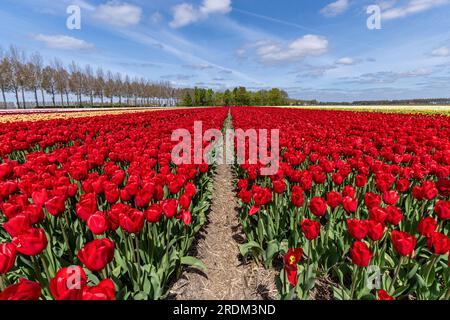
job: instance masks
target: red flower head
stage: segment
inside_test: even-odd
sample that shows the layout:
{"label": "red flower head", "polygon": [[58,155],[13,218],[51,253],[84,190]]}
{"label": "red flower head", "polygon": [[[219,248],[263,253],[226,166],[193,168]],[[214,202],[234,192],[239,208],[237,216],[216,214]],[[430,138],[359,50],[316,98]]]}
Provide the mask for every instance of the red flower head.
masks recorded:
{"label": "red flower head", "polygon": [[386,208],[387,217],[386,217],[385,221],[391,224],[396,226],[402,221],[404,217],[401,211],[398,207],[394,206],[390,206]]}
{"label": "red flower head", "polygon": [[424,217],[419,223],[417,228],[419,232],[422,236],[429,237],[435,232],[438,226],[437,222],[434,218],[430,217]]}
{"label": "red flower head", "polygon": [[284,181],[274,181],[273,184],[273,189],[275,193],[282,194],[284,193],[286,189],[286,185]]}
{"label": "red flower head", "polygon": [[301,222],[301,228],[303,233],[307,239],[311,241],[312,240],[316,239],[320,233],[320,230],[321,226],[319,222],[307,219],[306,219]]}
{"label": "red flower head", "polygon": [[109,230],[109,223],[107,214],[103,212],[99,211],[89,217],[87,223],[88,228],[92,231],[93,234],[98,235],[104,234],[105,232]]}
{"label": "red flower head", "polygon": [[178,201],[175,199],[167,199],[162,201],[161,205],[164,213],[167,218],[170,219],[174,217],[176,215],[178,207]]}
{"label": "red flower head", "polygon": [[353,187],[349,185],[348,185],[346,186],[345,186],[342,192],[343,197],[349,197],[353,198],[354,197],[356,193],[356,189]]}
{"label": "red flower head", "polygon": [[385,204],[390,205],[395,205],[400,198],[400,197],[396,191],[394,191],[390,190],[392,191],[387,191],[383,193],[382,197]]}
{"label": "red flower head", "polygon": [[55,277],[50,280],[50,291],[53,297],[57,300],[82,300],[82,294],[83,290],[87,285],[87,278],[85,273],[83,269],[79,266],[70,266],[72,267],[62,268],[57,272]]}
{"label": "red flower head", "polygon": [[115,300],[116,288],[114,282],[110,279],[104,279],[96,286],[91,287],[87,286],[83,288],[82,295],[82,300],[95,300],[110,301]]}
{"label": "red flower head", "polygon": [[12,243],[15,245],[18,252],[28,256],[35,256],[39,254],[46,248],[48,243],[46,235],[44,230],[40,228],[31,228],[24,233],[12,239]]}
{"label": "red flower head", "polygon": [[162,207],[158,204],[152,204],[145,212],[145,214],[147,221],[151,223],[155,223],[159,222],[162,216],[163,212]]}
{"label": "red flower head", "polygon": [[378,241],[379,240],[383,237],[385,229],[385,225],[384,224],[373,220],[369,220],[368,222],[367,220],[368,230],[368,234],[370,238],[374,241]]}
{"label": "red flower head", "polygon": [[144,213],[136,209],[130,209],[125,212],[119,214],[119,223],[121,228],[129,233],[136,233],[134,234],[141,232],[144,226],[145,220],[145,218]]}
{"label": "red flower head", "polygon": [[365,204],[368,209],[370,209],[373,207],[379,207],[381,203],[381,196],[377,194],[369,192],[365,194],[364,199]]}
{"label": "red flower head", "polygon": [[114,251],[115,247],[114,242],[106,238],[102,239],[97,239],[85,245],[78,253],[78,258],[89,270],[94,271],[98,271],[103,269],[113,260],[114,256]]}
{"label": "red flower head", "polygon": [[389,301],[390,300],[395,300],[395,298],[391,296],[385,291],[381,289],[380,290],[379,289],[377,293],[378,297],[378,300],[384,301],[383,300]]}
{"label": "red flower head", "polygon": [[380,207],[371,207],[373,208],[369,209],[369,214],[370,220],[379,221],[377,222],[385,223],[386,220],[388,216],[388,214],[385,209],[384,209]]}
{"label": "red flower head", "polygon": [[342,202],[342,195],[338,192],[332,191],[327,194],[327,203],[330,208],[334,209],[339,206]]}
{"label": "red flower head", "polygon": [[11,243],[0,243],[0,275],[5,274],[12,270],[14,266],[16,258],[16,250],[15,246]]}
{"label": "red flower head", "polygon": [[191,199],[188,195],[184,194],[180,196],[179,201],[181,208],[183,208],[185,210],[189,210],[190,208],[191,203]]}
{"label": "red flower head", "polygon": [[303,253],[303,249],[301,248],[297,248],[299,249],[289,249],[288,253],[285,255],[284,259],[285,271],[286,271],[289,282],[294,286],[296,286],[298,281],[297,275],[297,271],[298,269],[297,265],[300,261]]}
{"label": "red flower head", "polygon": [[34,204],[42,208],[48,199],[48,193],[46,189],[42,189],[41,191],[36,191],[32,193],[32,197],[33,203]]}
{"label": "red flower head", "polygon": [[309,207],[312,214],[318,217],[321,217],[325,215],[327,210],[327,206],[326,202],[323,198],[319,197],[313,197],[310,202]]}
{"label": "red flower head", "polygon": [[391,236],[392,242],[394,247],[398,254],[402,256],[408,256],[412,254],[413,254],[417,241],[417,239],[413,236],[405,232],[401,232],[396,230],[393,230]]}
{"label": "red flower head", "polygon": [[365,238],[367,236],[368,232],[368,226],[366,222],[367,221],[363,221],[356,219],[347,219],[347,225],[348,231],[351,236],[357,240],[361,240]]}
{"label": "red flower head", "polygon": [[12,236],[10,237],[16,237],[24,233],[29,230],[32,226],[28,215],[22,214],[18,214],[3,224],[3,228]]}
{"label": "red flower head", "polygon": [[342,203],[344,210],[348,213],[352,213],[356,212],[358,204],[358,200],[348,196],[345,196],[342,201]]}
{"label": "red flower head", "polygon": [[366,176],[359,174],[355,177],[355,182],[356,186],[360,188],[364,187],[367,183],[367,180]]}
{"label": "red flower head", "polygon": [[436,202],[435,206],[434,211],[438,217],[438,218],[442,220],[446,220],[450,219],[450,201],[445,201],[439,200],[441,201]]}
{"label": "red flower head", "polygon": [[427,243],[428,247],[434,254],[443,255],[447,253],[450,249],[450,241],[449,237],[441,233],[435,232],[429,238]]}
{"label": "red flower head", "polygon": [[13,300],[17,301],[22,300],[38,300],[41,296],[41,287],[39,283],[22,278],[20,278],[18,283],[10,286],[0,293],[0,300]]}
{"label": "red flower head", "polygon": [[191,213],[188,211],[184,211],[176,217],[178,218],[176,219],[182,219],[183,223],[187,226],[191,223],[192,219]]}
{"label": "red flower head", "polygon": [[85,194],[81,196],[79,201],[76,205],[76,212],[77,214],[82,220],[87,221],[89,217],[93,214],[98,211],[97,205],[97,201],[96,194],[94,193],[88,193],[90,194]]}
{"label": "red flower head", "polygon": [[358,241],[354,243],[354,244],[350,251],[350,255],[353,263],[361,267],[367,267],[369,264],[373,256],[373,253],[371,253],[366,243]]}
{"label": "red flower head", "polygon": [[64,212],[66,208],[65,205],[65,198],[61,196],[56,196],[51,198],[45,203],[45,207],[48,212],[52,215],[54,216],[58,216]]}
{"label": "red flower head", "polygon": [[297,186],[293,186],[292,191],[292,202],[295,207],[299,208],[303,206],[304,202],[303,194],[303,190],[301,187]]}

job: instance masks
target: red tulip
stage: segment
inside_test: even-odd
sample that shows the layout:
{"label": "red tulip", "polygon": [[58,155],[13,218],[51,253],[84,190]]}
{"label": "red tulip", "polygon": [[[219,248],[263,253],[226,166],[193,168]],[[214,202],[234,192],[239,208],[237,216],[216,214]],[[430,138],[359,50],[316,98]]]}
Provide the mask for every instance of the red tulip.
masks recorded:
{"label": "red tulip", "polygon": [[57,216],[61,214],[65,211],[65,201],[64,197],[60,196],[56,196],[52,198],[51,198],[45,203],[45,207],[48,212],[53,216]]}
{"label": "red tulip", "polygon": [[72,267],[62,268],[57,272],[55,277],[50,280],[50,291],[53,296],[56,300],[82,300],[82,293],[87,284],[87,278],[85,273],[83,269],[79,266],[70,266]]}
{"label": "red tulip", "polygon": [[407,256],[411,255],[414,251],[417,241],[417,239],[413,236],[405,232],[401,232],[396,230],[393,230],[391,236],[392,242],[395,249],[401,256]]}
{"label": "red tulip", "polygon": [[436,232],[434,232],[429,238],[427,244],[428,248],[435,254],[442,255],[446,254],[450,249],[450,241],[449,237],[444,234]]}
{"label": "red tulip", "polygon": [[178,201],[175,199],[167,199],[163,201],[162,201],[161,205],[164,213],[167,218],[170,219],[174,217],[176,215],[178,207]]}
{"label": "red tulip", "polygon": [[89,217],[87,221],[87,225],[94,235],[100,235],[105,233],[109,228],[108,217],[106,213],[99,211]]}
{"label": "red tulip", "polygon": [[14,266],[16,258],[16,250],[15,246],[11,243],[0,243],[0,275],[5,274],[12,270]]}
{"label": "red tulip", "polygon": [[292,191],[292,202],[295,207],[302,207],[304,203],[303,193],[303,189],[298,186],[293,186]]}
{"label": "red tulip", "polygon": [[18,252],[28,256],[35,256],[39,254],[46,248],[48,243],[46,235],[44,230],[40,228],[30,228],[30,229],[14,238],[13,237],[12,243],[15,245]]}
{"label": "red tulip", "polygon": [[38,300],[41,296],[41,287],[39,283],[22,278],[20,278],[18,283],[10,286],[0,293],[0,300],[17,300],[15,301],[24,300]]}
{"label": "red tulip", "polygon": [[358,241],[354,243],[354,244],[350,251],[351,258],[353,263],[361,267],[367,267],[369,264],[373,256],[373,253],[371,253],[366,243]]}
{"label": "red tulip", "polygon": [[312,240],[316,239],[320,233],[320,229],[321,227],[320,223],[312,220],[306,219],[301,222],[301,228],[303,233],[307,239],[311,241]]}
{"label": "red tulip", "polygon": [[381,289],[379,290],[378,290],[377,294],[378,296],[378,300],[384,300],[388,301],[391,300],[395,300],[395,298],[391,296],[385,291]]}
{"label": "red tulip", "polygon": [[347,221],[347,225],[348,231],[351,236],[357,240],[361,240],[365,238],[367,236],[368,232],[368,226],[366,221],[362,221],[357,219],[348,219]]}
{"label": "red tulip", "polygon": [[3,224],[3,228],[12,236],[10,237],[16,237],[24,233],[29,230],[32,226],[28,215],[22,214],[18,214]]}
{"label": "red tulip", "polygon": [[160,205],[158,204],[152,204],[145,212],[145,214],[147,221],[151,223],[155,223],[159,222],[162,216],[163,212],[163,211]]}
{"label": "red tulip", "polygon": [[436,220],[431,217],[425,217],[419,222],[418,226],[418,230],[421,235],[426,237],[430,237],[436,230],[438,225]]}
{"label": "red tulip", "polygon": [[342,195],[338,192],[337,192],[332,191],[327,194],[327,203],[330,208],[334,209],[339,206],[342,202]]}
{"label": "red tulip", "polygon": [[347,196],[343,198],[342,203],[344,210],[348,213],[355,213],[358,205],[358,200],[356,199],[354,199],[348,196]]}
{"label": "red tulip", "polygon": [[446,220],[450,219],[450,201],[445,201],[439,200],[441,201],[436,202],[435,206],[434,211],[438,217],[438,218],[442,220]]}
{"label": "red tulip", "polygon": [[318,217],[321,217],[325,215],[326,214],[327,206],[327,205],[324,199],[320,197],[313,197],[310,202],[309,207],[312,214]]}
{"label": "red tulip", "polygon": [[367,221],[368,230],[368,234],[370,238],[374,241],[378,241],[379,240],[383,237],[385,229],[385,225],[384,224],[373,220],[368,220],[370,221]]}
{"label": "red tulip", "polygon": [[84,246],[77,254],[78,258],[89,270],[94,271],[98,271],[103,269],[112,261],[114,256],[115,243],[105,237],[104,239],[97,239],[92,241]]}
{"label": "red tulip", "polygon": [[285,272],[287,273],[288,281],[294,286],[296,286],[298,281],[297,272],[298,268],[297,265],[300,261],[303,253],[303,249],[299,248],[297,249],[289,249],[288,253],[286,254],[284,258]]}
{"label": "red tulip", "polygon": [[99,300],[110,301],[115,300],[116,290],[115,284],[112,280],[108,279],[104,279],[96,286],[89,287],[89,286],[84,287],[82,293],[82,300]]}

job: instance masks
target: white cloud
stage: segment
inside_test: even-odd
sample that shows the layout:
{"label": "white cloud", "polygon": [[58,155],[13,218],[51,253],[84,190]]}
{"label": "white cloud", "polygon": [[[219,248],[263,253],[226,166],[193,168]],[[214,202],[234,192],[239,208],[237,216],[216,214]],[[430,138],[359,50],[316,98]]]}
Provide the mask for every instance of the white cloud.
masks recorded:
{"label": "white cloud", "polygon": [[49,35],[39,34],[33,36],[33,39],[43,43],[50,48],[64,50],[84,50],[93,49],[94,45],[83,40],[68,36],[62,35]]}
{"label": "white cloud", "polygon": [[328,40],[324,37],[316,35],[306,35],[289,43],[286,47],[279,43],[272,41],[260,41],[252,46],[256,48],[256,52],[260,61],[267,64],[276,63],[299,60],[307,56],[317,56],[326,53],[328,49]]}
{"label": "white cloud", "polygon": [[349,57],[344,57],[339,59],[338,59],[335,63],[339,65],[354,65],[358,63],[359,63],[359,61]]}
{"label": "white cloud", "polygon": [[170,23],[171,28],[178,28],[183,27],[188,25],[208,18],[210,14],[226,14],[232,10],[231,5],[231,0],[203,0],[202,5],[198,8],[194,7],[192,4],[184,3],[177,5],[172,8],[173,14],[173,19]]}
{"label": "white cloud", "polygon": [[202,5],[200,9],[201,12],[207,15],[213,13],[218,13],[225,14],[230,12],[231,10],[231,0],[204,0]]}
{"label": "white cloud", "polygon": [[349,1],[347,0],[338,0],[332,3],[331,3],[321,10],[320,12],[324,15],[328,17],[334,17],[345,12],[348,9],[349,5]]}
{"label": "white cloud", "polygon": [[101,20],[106,23],[120,27],[124,27],[136,25],[140,22],[142,15],[142,8],[128,3],[116,1],[110,1],[105,4],[102,4],[96,7],[94,15],[97,19]]}
{"label": "white cloud", "polygon": [[382,18],[386,20],[401,18],[428,10],[441,5],[449,4],[450,2],[449,0],[410,0],[404,5],[390,8],[382,13]]}
{"label": "white cloud", "polygon": [[432,51],[431,55],[437,57],[446,57],[450,56],[450,51],[448,47],[441,47]]}

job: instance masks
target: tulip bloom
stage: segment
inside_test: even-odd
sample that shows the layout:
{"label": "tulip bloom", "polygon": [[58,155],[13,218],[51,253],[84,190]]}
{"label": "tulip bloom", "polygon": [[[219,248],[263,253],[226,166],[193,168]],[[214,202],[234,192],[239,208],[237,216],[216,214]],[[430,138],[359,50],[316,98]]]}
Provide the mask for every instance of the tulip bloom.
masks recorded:
{"label": "tulip bloom", "polygon": [[298,279],[297,275],[298,267],[297,265],[300,261],[303,253],[303,249],[301,248],[297,248],[299,249],[289,249],[288,253],[285,255],[284,259],[285,271],[287,275],[288,279],[288,280],[293,286],[297,286]]}
{"label": "tulip bloom", "polygon": [[50,291],[53,297],[57,300],[82,300],[82,293],[87,284],[87,277],[83,269],[79,266],[70,266],[72,267],[62,268],[57,272],[55,277],[50,280]]}
{"label": "tulip bloom", "polygon": [[394,247],[398,254],[402,256],[407,256],[411,255],[414,251],[417,241],[417,239],[413,236],[405,232],[401,232],[396,230],[393,230],[391,236],[392,242]]}
{"label": "tulip bloom", "polygon": [[324,199],[320,197],[315,197],[311,199],[309,206],[310,210],[312,214],[318,217],[321,217],[325,215],[326,214],[327,206],[327,205]]}
{"label": "tulip bloom", "polygon": [[367,267],[373,257],[373,253],[371,253],[366,243],[358,241],[354,243],[354,244],[350,251],[350,255],[353,263],[361,267]]}
{"label": "tulip bloom", "polygon": [[15,246],[11,243],[0,243],[0,275],[5,274],[12,270],[14,266],[16,258],[16,250]]}
{"label": "tulip bloom", "polygon": [[89,287],[89,286],[84,287],[82,291],[82,300],[95,300],[110,301],[115,300],[116,288],[114,282],[110,279],[104,279],[96,286]]}
{"label": "tulip bloom", "polygon": [[312,240],[316,239],[320,233],[320,229],[321,227],[320,223],[312,220],[306,219],[301,222],[301,228],[303,233],[307,239],[311,241]]}
{"label": "tulip bloom", "polygon": [[28,256],[35,256],[39,254],[46,248],[48,243],[46,235],[44,230],[40,228],[30,228],[30,229],[14,238],[13,237],[12,243],[15,245],[18,252]]}
{"label": "tulip bloom", "polygon": [[0,293],[0,300],[17,300],[15,301],[24,300],[38,300],[41,296],[41,287],[39,283],[22,278],[20,278],[18,283],[10,286]]}
{"label": "tulip bloom", "polygon": [[102,239],[97,239],[85,245],[78,253],[78,258],[89,270],[94,271],[99,271],[103,269],[113,260],[114,256],[114,252],[115,246],[114,242],[106,238]]}

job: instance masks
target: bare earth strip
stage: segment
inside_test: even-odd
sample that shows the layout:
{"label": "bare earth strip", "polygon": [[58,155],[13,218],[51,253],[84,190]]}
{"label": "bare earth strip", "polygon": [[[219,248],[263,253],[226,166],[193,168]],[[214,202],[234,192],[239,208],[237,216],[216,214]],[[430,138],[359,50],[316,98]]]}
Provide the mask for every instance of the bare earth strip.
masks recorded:
{"label": "bare earth strip", "polygon": [[197,240],[193,254],[204,263],[207,269],[204,273],[194,269],[189,269],[185,271],[180,279],[173,284],[168,298],[180,300],[252,300],[275,299],[277,295],[277,290],[275,282],[277,274],[276,269],[266,270],[252,261],[246,262],[240,254],[239,245],[245,243],[246,239],[238,219],[238,202],[233,182],[234,178],[231,165],[218,165],[214,178],[212,204],[207,219],[207,223]]}
{"label": "bare earth strip", "polygon": [[194,269],[188,269],[173,286],[170,292],[170,297],[179,300],[250,300],[275,299],[277,293],[275,284],[276,270],[266,270],[252,262],[242,262],[239,250],[239,244],[245,243],[245,236],[242,232],[238,219],[237,207],[238,203],[233,188],[233,175],[230,166],[220,165],[217,169],[214,183],[213,200],[211,210],[208,216],[209,220],[196,246],[196,257],[203,261],[207,268],[204,274]]}

